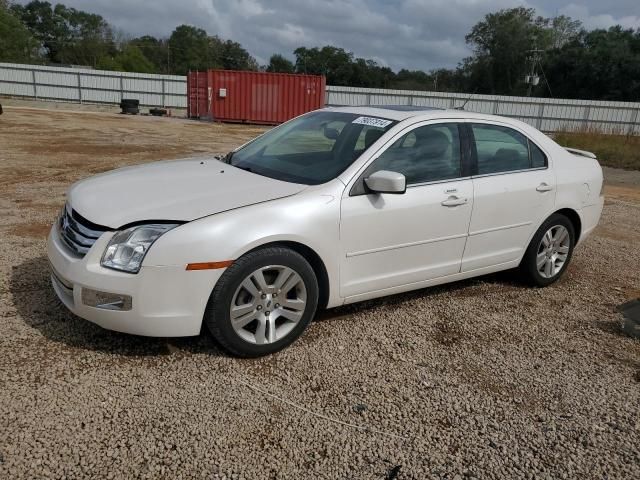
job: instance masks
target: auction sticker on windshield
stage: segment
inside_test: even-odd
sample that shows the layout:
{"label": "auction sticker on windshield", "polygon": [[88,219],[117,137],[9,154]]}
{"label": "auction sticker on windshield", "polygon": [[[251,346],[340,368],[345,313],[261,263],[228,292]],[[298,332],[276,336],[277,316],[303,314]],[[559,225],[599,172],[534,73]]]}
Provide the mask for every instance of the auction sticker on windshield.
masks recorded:
{"label": "auction sticker on windshield", "polygon": [[357,124],[361,124],[374,127],[384,128],[393,123],[391,120],[387,120],[379,118],[362,116],[355,119],[352,123]]}

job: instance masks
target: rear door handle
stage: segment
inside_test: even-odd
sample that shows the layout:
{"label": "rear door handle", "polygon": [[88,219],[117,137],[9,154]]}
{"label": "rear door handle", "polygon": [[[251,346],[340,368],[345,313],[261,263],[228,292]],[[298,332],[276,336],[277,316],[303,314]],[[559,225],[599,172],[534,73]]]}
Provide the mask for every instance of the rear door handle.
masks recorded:
{"label": "rear door handle", "polygon": [[553,187],[543,182],[536,188],[536,191],[541,192],[547,192],[553,190]]}
{"label": "rear door handle", "polygon": [[469,202],[467,198],[461,198],[452,195],[447,199],[441,202],[441,205],[447,207],[453,207],[463,205]]}

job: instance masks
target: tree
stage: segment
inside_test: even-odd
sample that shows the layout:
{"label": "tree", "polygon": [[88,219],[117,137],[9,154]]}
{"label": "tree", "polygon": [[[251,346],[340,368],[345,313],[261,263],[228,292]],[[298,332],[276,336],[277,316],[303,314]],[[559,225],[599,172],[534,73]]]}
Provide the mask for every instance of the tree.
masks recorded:
{"label": "tree", "polygon": [[549,38],[546,47],[557,49],[579,38],[582,30],[582,24],[579,20],[574,20],[569,17],[562,15],[552,18],[549,28],[547,30],[549,33]]}
{"label": "tree", "polygon": [[219,66],[215,59],[211,58],[212,49],[210,46],[210,39],[205,30],[188,25],[179,25],[172,33],[168,42],[171,58],[171,72],[181,75],[185,75],[190,70],[204,70]]}
{"label": "tree", "polygon": [[412,71],[406,69],[402,69],[398,73],[393,84],[393,88],[413,90],[435,90],[436,88],[435,79],[426,73],[418,70]]}
{"label": "tree", "polygon": [[487,14],[483,20],[475,25],[465,39],[474,49],[475,59],[484,70],[484,74],[478,77],[483,82],[477,86],[480,93],[507,94],[524,93],[524,84],[521,80],[527,72],[527,58],[530,50],[536,46],[538,37],[543,37],[544,19],[536,18],[534,9],[521,7],[501,10],[496,13]]}
{"label": "tree", "polygon": [[171,53],[166,39],[159,39],[149,35],[135,38],[129,42],[130,45],[134,45],[139,48],[142,53],[154,66],[156,72],[168,74],[170,71]]}
{"label": "tree", "polygon": [[640,97],[640,32],[616,26],[607,30],[601,29],[581,33],[579,37],[552,52],[546,63],[545,71],[556,96],[567,98],[637,101]]}
{"label": "tree", "polygon": [[231,70],[252,70],[254,71],[258,69],[258,62],[238,43],[227,39],[222,45],[221,55],[220,56],[223,68]]}
{"label": "tree", "polygon": [[54,13],[53,7],[49,2],[41,1],[33,1],[23,6],[16,4],[12,5],[12,10],[17,17],[20,18],[35,38],[45,50],[46,54],[50,61],[55,62],[59,61],[59,52],[69,34],[67,27],[63,19]]}
{"label": "tree", "polygon": [[118,55],[119,61],[124,71],[130,72],[151,73],[155,73],[156,69],[152,62],[148,59],[146,57],[138,47],[134,45],[126,45]]}
{"label": "tree", "polygon": [[36,51],[37,47],[37,43],[26,27],[22,23],[7,7],[7,2],[0,0],[0,61],[11,62],[28,62],[37,57]]}
{"label": "tree", "polygon": [[105,70],[112,70],[143,73],[156,73],[156,67],[150,60],[145,57],[140,48],[133,44],[127,44],[114,57],[107,56],[101,57],[97,64],[97,68]]}
{"label": "tree", "polygon": [[297,73],[306,73],[326,76],[328,84],[337,85],[350,85],[350,80],[353,73],[353,54],[344,50],[344,49],[331,46],[325,46],[321,48],[312,48],[300,47],[293,51],[296,58],[295,67]]}
{"label": "tree", "polygon": [[100,15],[93,14],[67,7],[62,4],[56,4],[54,8],[49,2],[34,0],[24,6],[18,5],[12,5],[12,10],[22,21],[45,50],[48,58],[51,62],[87,65],[95,66],[102,56],[115,54],[116,50],[111,27]]}
{"label": "tree", "polygon": [[275,54],[270,57],[269,64],[266,68],[266,72],[283,73],[294,73],[295,69],[293,62],[292,62],[280,54]]}
{"label": "tree", "polygon": [[64,20],[69,34],[66,43],[60,52],[60,61],[66,63],[95,66],[102,56],[115,54],[117,50],[113,37],[113,32],[109,24],[99,15],[89,13],[72,8],[68,8],[58,3],[54,8],[54,12]]}

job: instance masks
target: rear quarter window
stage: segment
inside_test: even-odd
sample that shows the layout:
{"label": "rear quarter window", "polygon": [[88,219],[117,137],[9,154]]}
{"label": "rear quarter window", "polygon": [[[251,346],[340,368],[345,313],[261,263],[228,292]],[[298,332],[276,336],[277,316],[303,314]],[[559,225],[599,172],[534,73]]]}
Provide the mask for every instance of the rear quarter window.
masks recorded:
{"label": "rear quarter window", "polygon": [[542,168],[547,166],[547,157],[542,151],[536,144],[529,140],[529,148],[531,159],[531,168]]}

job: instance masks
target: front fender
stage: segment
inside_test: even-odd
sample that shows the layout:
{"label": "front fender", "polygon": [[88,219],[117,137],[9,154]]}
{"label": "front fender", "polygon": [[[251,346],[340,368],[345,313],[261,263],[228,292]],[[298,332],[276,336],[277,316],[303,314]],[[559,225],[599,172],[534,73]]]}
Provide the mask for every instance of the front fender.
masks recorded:
{"label": "front fender", "polygon": [[[315,251],[325,265],[331,286],[330,291],[337,292],[339,283],[339,236],[340,200],[344,185],[337,180],[321,187],[309,189],[293,196],[249,206],[205,217],[182,225],[160,237],[150,249],[144,261],[144,266],[185,266],[190,263],[233,261],[249,251],[266,244],[281,241],[297,242]],[[339,304],[339,299],[329,297],[329,305]]]}

